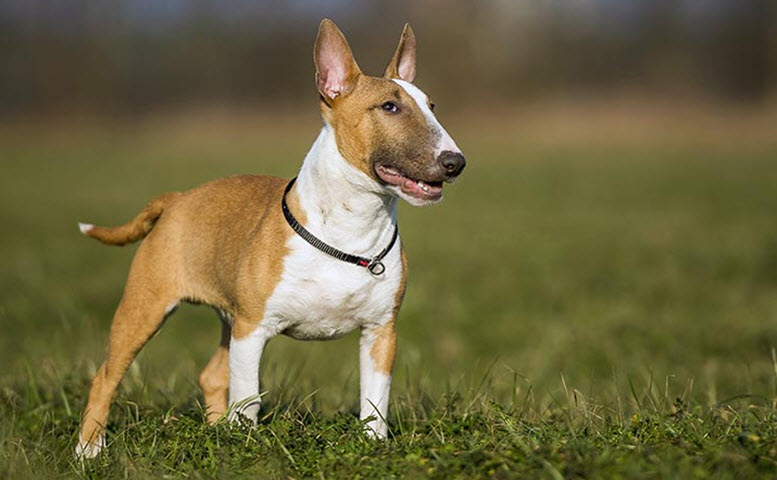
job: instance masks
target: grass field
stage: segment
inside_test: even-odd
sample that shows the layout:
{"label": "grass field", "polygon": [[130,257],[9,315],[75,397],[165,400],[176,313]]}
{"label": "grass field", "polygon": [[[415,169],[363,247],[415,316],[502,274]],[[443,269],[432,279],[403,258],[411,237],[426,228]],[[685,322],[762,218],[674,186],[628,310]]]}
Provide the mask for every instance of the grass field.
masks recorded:
{"label": "grass field", "polygon": [[451,128],[468,157],[468,168],[439,208],[400,208],[400,226],[410,262],[409,288],[398,326],[399,348],[390,413],[391,439],[378,443],[363,438],[358,418],[357,335],[331,342],[300,342],[280,337],[269,344],[261,373],[265,398],[259,428],[204,425],[196,376],[217,344],[219,327],[214,313],[203,307],[182,307],[139,356],[124,381],[110,417],[108,452],[82,465],[72,455],[90,378],[101,361],[110,319],[120,294],[134,247],[108,248],[78,234],[76,221],[116,225],[131,217],[149,198],[165,191],[186,189],[213,178],[242,172],[293,176],[317,130],[313,116],[297,128],[282,124],[233,129],[222,123],[168,126],[163,122],[57,130],[26,127],[0,131],[0,431],[0,478],[118,477],[401,478],[774,478],[777,473],[777,146],[777,142],[703,137],[623,141],[566,139],[537,141],[527,134],[481,135],[475,127]]}

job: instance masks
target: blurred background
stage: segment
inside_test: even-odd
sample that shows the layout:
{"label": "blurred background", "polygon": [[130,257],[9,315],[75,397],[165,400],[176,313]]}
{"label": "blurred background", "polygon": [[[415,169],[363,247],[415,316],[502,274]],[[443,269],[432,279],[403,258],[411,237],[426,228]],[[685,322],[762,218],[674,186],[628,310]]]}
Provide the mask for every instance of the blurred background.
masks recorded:
{"label": "blurred background", "polygon": [[311,97],[311,47],[320,18],[331,15],[345,30],[365,71],[381,73],[404,21],[411,21],[419,35],[420,83],[446,101],[446,109],[459,112],[474,108],[516,106],[535,99],[578,97],[582,95],[658,97],[686,100],[736,101],[757,104],[774,95],[777,60],[774,1],[766,0],[570,0],[499,0],[443,2],[325,0],[320,2],[292,1],[116,0],[110,2],[23,0],[4,0],[0,5],[0,108],[3,114],[88,112],[122,115],[205,105],[299,109],[309,105]]}
{"label": "blurred background", "polygon": [[[64,387],[73,405],[83,405],[87,379],[100,363],[110,321],[135,247],[119,249],[99,245],[77,234],[77,220],[112,225],[126,221],[152,197],[166,191],[187,189],[213,178],[244,172],[293,177],[321,125],[313,79],[312,48],[320,18],[332,17],[344,31],[364,72],[379,75],[393,52],[404,22],[411,22],[418,38],[418,85],[433,97],[439,117],[468,157],[468,168],[440,206],[423,210],[400,206],[400,226],[411,264],[409,289],[399,323],[400,344],[396,397],[457,391],[473,393],[486,383],[497,400],[532,394],[545,406],[570,386],[613,408],[657,384],[710,404],[744,393],[773,399],[777,388],[773,358],[777,333],[777,4],[772,0],[586,0],[348,1],[142,0],[86,1],[0,0],[0,297],[0,377],[5,385],[23,384],[30,369]],[[195,379],[219,339],[216,317],[205,308],[182,307],[135,364],[122,392],[138,402],[172,404],[197,399]],[[326,410],[357,407],[356,335],[335,342],[304,344],[281,338],[271,343],[262,375],[272,402],[291,390]]]}

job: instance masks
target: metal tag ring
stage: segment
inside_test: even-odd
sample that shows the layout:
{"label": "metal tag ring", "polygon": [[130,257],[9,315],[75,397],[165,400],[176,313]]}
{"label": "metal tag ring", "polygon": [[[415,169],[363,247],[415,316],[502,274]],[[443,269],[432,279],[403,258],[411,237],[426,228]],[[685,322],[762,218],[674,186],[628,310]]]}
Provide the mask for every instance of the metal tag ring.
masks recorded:
{"label": "metal tag ring", "polygon": [[368,269],[373,275],[378,276],[384,273],[386,269],[384,265],[381,261],[377,260],[373,260],[368,266]]}

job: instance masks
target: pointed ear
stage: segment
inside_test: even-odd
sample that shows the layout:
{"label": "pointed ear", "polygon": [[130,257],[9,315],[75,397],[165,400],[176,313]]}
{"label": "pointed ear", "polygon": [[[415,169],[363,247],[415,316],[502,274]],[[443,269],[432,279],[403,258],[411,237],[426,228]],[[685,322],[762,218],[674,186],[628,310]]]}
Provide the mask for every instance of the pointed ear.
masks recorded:
{"label": "pointed ear", "polygon": [[351,50],[344,36],[335,23],[328,19],[321,21],[314,49],[314,61],[316,69],[316,82],[318,90],[328,104],[339,95],[350,93],[357,79],[361,72],[353,57]]}
{"label": "pointed ear", "polygon": [[411,83],[414,81],[416,73],[416,40],[412,28],[406,22],[395,53],[385,70],[384,77],[391,79],[400,79]]}

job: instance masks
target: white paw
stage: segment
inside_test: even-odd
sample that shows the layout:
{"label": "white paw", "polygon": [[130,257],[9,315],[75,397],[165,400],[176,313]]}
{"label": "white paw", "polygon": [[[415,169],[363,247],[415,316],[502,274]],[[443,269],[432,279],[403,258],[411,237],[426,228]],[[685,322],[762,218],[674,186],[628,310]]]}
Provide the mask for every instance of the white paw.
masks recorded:
{"label": "white paw", "polygon": [[85,223],[78,222],[79,229],[83,234],[87,234],[93,227],[94,229],[94,225]]}
{"label": "white paw", "polygon": [[387,432],[388,428],[385,422],[377,420],[373,420],[366,423],[364,427],[364,431],[367,436],[371,438],[379,440],[387,438]]}
{"label": "white paw", "polygon": [[261,406],[261,402],[256,395],[256,397],[245,399],[239,402],[234,403],[229,406],[227,417],[230,423],[240,423],[242,418],[246,418],[255,426],[258,422],[258,415]]}
{"label": "white paw", "polygon": [[77,459],[88,459],[95,458],[105,446],[105,439],[104,435],[101,435],[96,443],[86,442],[80,439],[75,451],[75,455]]}

